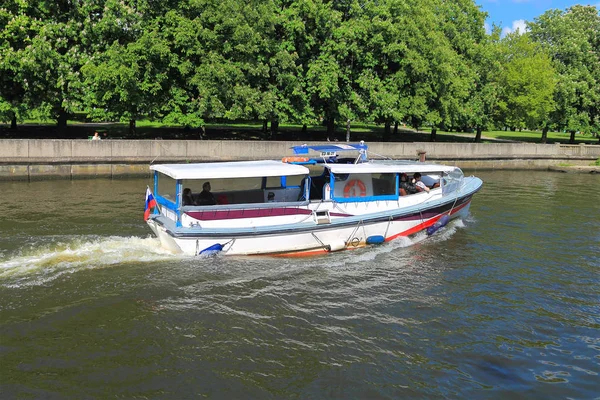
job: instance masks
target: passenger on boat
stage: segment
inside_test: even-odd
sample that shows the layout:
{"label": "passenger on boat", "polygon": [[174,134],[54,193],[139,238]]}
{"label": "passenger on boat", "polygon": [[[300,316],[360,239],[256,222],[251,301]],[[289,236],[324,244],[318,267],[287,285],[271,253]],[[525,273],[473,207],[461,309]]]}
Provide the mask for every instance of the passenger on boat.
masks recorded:
{"label": "passenger on boat", "polygon": [[403,196],[417,193],[417,190],[415,186],[410,182],[409,181],[408,176],[406,173],[402,173],[400,179],[400,194]]}
{"label": "passenger on boat", "polygon": [[417,181],[421,182],[422,184],[430,189],[432,189],[440,187],[440,179],[435,180],[437,179],[432,178],[429,176],[427,176],[425,182],[422,181],[422,178],[420,173],[416,173],[414,177],[418,177]]}
{"label": "passenger on boat", "polygon": [[205,182],[203,185],[203,191],[198,194],[197,199],[197,205],[216,205],[217,203],[213,194],[210,192],[211,188],[210,182]]}
{"label": "passenger on boat", "polygon": [[429,192],[430,188],[425,185],[421,180],[421,174],[417,171],[413,176],[413,182],[418,192],[424,192],[422,191]]}
{"label": "passenger on boat", "polygon": [[188,206],[195,205],[195,203],[193,197],[192,192],[190,188],[186,188],[183,190],[182,197],[182,205],[184,206]]}

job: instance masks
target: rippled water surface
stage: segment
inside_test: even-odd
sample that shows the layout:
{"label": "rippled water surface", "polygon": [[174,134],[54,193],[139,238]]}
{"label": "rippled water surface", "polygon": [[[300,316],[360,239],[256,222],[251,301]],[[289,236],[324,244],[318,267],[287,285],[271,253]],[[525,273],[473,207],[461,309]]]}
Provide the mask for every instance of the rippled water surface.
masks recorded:
{"label": "rippled water surface", "polygon": [[454,222],[432,237],[405,238],[382,246],[299,260],[258,257],[189,258],[162,252],[142,220],[145,180],[97,180],[0,183],[2,198],[0,222],[0,393],[2,398],[165,398],[303,398],[367,399],[388,398],[572,398],[591,399],[600,397],[600,176],[539,172],[481,171],[484,187],[474,198],[469,219]]}

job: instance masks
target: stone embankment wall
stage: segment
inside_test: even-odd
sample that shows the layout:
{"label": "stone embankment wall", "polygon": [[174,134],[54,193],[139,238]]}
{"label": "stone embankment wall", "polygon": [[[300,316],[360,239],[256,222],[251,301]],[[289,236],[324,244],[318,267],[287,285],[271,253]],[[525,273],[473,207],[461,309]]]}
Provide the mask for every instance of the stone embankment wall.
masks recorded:
{"label": "stone embankment wall", "polygon": [[[290,147],[302,144],[298,142],[271,141],[159,140],[52,140],[30,139],[0,139],[0,180],[5,180],[139,176],[149,176],[149,163],[170,163],[270,159],[277,159],[292,154]],[[566,163],[578,165],[588,165],[600,157],[600,145],[576,145],[513,143],[413,143],[368,143],[370,157],[382,156],[400,159],[418,159],[417,152],[426,152],[427,160],[455,165],[469,169],[546,169],[550,166]]]}

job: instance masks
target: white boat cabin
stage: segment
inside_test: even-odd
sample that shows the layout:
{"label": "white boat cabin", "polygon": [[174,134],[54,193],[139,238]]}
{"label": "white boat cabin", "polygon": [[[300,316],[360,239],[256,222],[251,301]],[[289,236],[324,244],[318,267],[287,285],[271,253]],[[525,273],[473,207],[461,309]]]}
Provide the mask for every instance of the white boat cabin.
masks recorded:
{"label": "white boat cabin", "polygon": [[[276,208],[294,206],[314,207],[314,203],[349,203],[391,201],[400,203],[404,197],[400,187],[400,177],[403,172],[411,176],[417,172],[422,173],[422,181],[429,187],[440,184],[428,194],[442,196],[457,189],[463,177],[462,171],[455,167],[432,164],[393,162],[332,163],[292,158],[285,162],[272,160],[182,164],[157,164],[150,167],[154,172],[154,193],[163,215],[176,222],[177,226],[182,226],[182,216],[187,212],[197,210],[237,210],[257,208]],[[210,195],[202,192],[207,188],[206,183],[210,183]],[[215,200],[211,202],[203,202],[208,197]]]}

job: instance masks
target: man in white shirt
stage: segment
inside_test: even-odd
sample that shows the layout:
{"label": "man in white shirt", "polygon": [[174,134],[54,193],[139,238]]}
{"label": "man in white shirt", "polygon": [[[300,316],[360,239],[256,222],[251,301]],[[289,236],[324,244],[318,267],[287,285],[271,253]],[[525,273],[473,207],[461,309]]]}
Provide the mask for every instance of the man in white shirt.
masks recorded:
{"label": "man in white shirt", "polygon": [[413,180],[418,192],[424,192],[422,191],[429,192],[430,190],[430,188],[425,185],[421,180],[421,174],[418,172],[416,172],[413,176]]}

